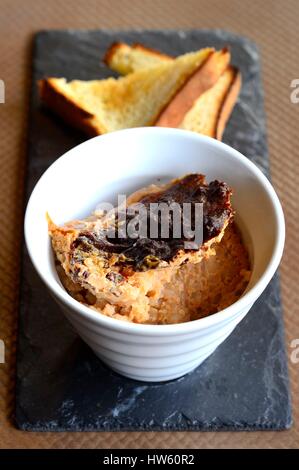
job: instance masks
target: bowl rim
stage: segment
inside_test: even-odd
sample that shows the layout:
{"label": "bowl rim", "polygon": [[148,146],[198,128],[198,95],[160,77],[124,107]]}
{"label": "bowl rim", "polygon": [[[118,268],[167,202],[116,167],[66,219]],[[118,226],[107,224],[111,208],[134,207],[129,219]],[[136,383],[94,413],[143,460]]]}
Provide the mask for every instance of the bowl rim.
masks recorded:
{"label": "bowl rim", "polygon": [[[30,258],[37,272],[45,284],[58,300],[66,305],[87,320],[98,326],[102,326],[110,330],[131,334],[137,334],[147,336],[166,336],[176,334],[192,333],[219,323],[236,315],[251,307],[266,287],[272,278],[279,264],[283,251],[285,239],[285,220],[281,204],[273,187],[267,178],[258,167],[240,152],[227,144],[210,137],[179,129],[156,127],[140,127],[117,131],[92,138],[70,149],[56,160],[50,166],[42,175],[34,187],[27,204],[24,223],[24,231],[25,241]],[[31,250],[30,223],[30,216],[33,210],[35,195],[46,177],[60,161],[72,158],[72,153],[80,151],[80,147],[91,145],[95,142],[116,138],[122,133],[154,134],[162,136],[177,135],[187,139],[197,140],[199,145],[204,142],[213,147],[227,152],[242,162],[252,173],[267,194],[272,205],[277,227],[273,252],[266,268],[255,284],[238,300],[228,307],[209,316],[192,321],[175,324],[158,325],[133,323],[109,317],[96,311],[74,299],[53,277],[49,278],[40,267]]]}

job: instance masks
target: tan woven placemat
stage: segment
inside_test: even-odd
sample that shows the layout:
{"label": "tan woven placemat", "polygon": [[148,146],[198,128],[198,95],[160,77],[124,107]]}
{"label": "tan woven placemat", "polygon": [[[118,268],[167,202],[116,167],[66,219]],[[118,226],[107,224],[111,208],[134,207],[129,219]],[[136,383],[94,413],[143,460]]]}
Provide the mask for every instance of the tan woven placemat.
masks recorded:
{"label": "tan woven placemat", "polygon": [[5,80],[6,102],[0,105],[0,203],[1,213],[0,240],[0,283],[1,287],[0,338],[5,341],[6,353],[6,363],[0,365],[0,448],[76,448],[87,447],[106,448],[160,448],[196,447],[200,448],[279,447],[292,448],[299,447],[299,364],[290,364],[294,417],[295,422],[291,430],[282,432],[228,433],[69,433],[27,433],[16,430],[13,425],[15,357],[17,322],[19,266],[19,251],[22,227],[22,199],[26,149],[26,130],[27,108],[30,83],[30,49],[32,34],[40,29],[89,28],[125,29],[140,28],[221,28],[245,35],[257,42],[261,49],[272,176],[273,182],[283,203],[287,224],[287,242],[281,270],[286,339],[289,353],[291,340],[299,337],[299,301],[298,276],[299,255],[296,249],[298,242],[299,222],[296,218],[298,206],[297,184],[299,172],[297,138],[299,126],[299,104],[292,104],[290,100],[290,81],[299,77],[299,63],[298,56],[299,34],[298,20],[299,6],[296,0],[195,0],[87,0],[80,2],[73,0],[0,0],[0,79]]}

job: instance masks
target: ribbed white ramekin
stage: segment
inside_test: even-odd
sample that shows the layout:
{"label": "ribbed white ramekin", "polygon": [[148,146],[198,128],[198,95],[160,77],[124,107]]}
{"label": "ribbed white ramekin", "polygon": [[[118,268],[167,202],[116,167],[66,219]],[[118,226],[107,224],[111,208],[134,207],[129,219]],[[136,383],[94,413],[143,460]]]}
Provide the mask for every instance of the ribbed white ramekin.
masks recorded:
{"label": "ribbed white ramekin", "polygon": [[[259,169],[240,153],[225,144],[210,138],[186,131],[162,128],[139,128],[116,132],[91,139],[68,152],[57,160],[42,176],[31,195],[25,215],[25,235],[27,247],[34,266],[69,320],[83,339],[103,361],[120,374],[142,381],[163,381],[182,376],[202,363],[231,333],[266,287],[278,267],[283,251],[285,232],[283,212],[273,187]],[[160,179],[165,180],[192,172],[203,173],[207,178],[225,180],[234,190],[233,204],[238,216],[238,221],[251,254],[253,274],[245,294],[235,303],[226,309],[208,317],[191,322],[174,325],[136,325],[107,317],[81,304],[68,295],[62,286],[56,273],[48,233],[45,215],[47,211],[56,223],[63,223],[73,218],[88,215],[100,201],[115,201],[115,195],[126,193]]]}

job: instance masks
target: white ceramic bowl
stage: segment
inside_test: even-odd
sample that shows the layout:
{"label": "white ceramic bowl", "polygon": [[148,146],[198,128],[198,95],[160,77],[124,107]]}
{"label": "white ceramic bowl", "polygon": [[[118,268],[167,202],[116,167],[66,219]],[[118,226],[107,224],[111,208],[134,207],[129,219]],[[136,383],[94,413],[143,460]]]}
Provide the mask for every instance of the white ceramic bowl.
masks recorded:
{"label": "white ceramic bowl", "polygon": [[[38,273],[78,333],[100,359],[120,374],[143,381],[165,381],[182,376],[202,363],[230,334],[247,313],[268,284],[276,270],[282,256],[285,234],[284,218],[281,206],[273,187],[259,169],[236,150],[216,140],[186,131],[162,128],[138,128],[113,133],[91,139],[69,151],[55,162],[42,176],[31,195],[27,208],[25,220],[25,238],[31,259]],[[187,323],[168,325],[147,325],[133,324],[110,318],[98,313],[74,300],[63,288],[55,270],[45,215],[47,211],[56,223],[61,224],[74,218],[86,216],[103,200],[115,203],[117,194],[129,193],[160,178],[164,181],[191,172],[205,173],[208,180],[215,179],[225,180],[234,190],[233,204],[238,216],[238,221],[250,250],[253,267],[252,277],[245,294],[234,304],[222,311],[208,317]]]}

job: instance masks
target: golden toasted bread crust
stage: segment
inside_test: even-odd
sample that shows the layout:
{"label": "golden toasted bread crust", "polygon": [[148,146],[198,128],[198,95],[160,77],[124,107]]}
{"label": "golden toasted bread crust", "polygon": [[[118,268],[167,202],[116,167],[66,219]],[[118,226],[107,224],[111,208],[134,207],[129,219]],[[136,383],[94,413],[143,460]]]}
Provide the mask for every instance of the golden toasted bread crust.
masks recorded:
{"label": "golden toasted bread crust", "polygon": [[102,60],[108,66],[110,66],[111,63],[114,55],[119,49],[124,48],[126,49],[128,46],[124,43],[118,42],[114,42],[107,50]]}
{"label": "golden toasted bread crust", "polygon": [[173,60],[173,57],[170,56],[152,48],[143,45],[139,43],[134,43],[134,44],[130,46],[125,43],[119,42],[114,42],[107,50],[103,58],[103,61],[109,68],[112,63],[114,55],[121,49],[128,50],[128,52],[132,49],[137,49],[143,52],[148,55],[158,56],[160,59],[167,60]]}
{"label": "golden toasted bread crust", "polygon": [[215,126],[214,137],[219,140],[221,140],[224,131],[228,120],[231,114],[238,97],[241,87],[242,81],[240,72],[237,68],[233,66],[229,66],[228,69],[231,74],[231,81],[223,100],[221,107],[219,108],[219,112],[217,120]]}
{"label": "golden toasted bread crust", "polygon": [[55,83],[56,78],[47,78],[38,81],[39,94],[43,102],[52,110],[57,114],[58,114],[68,123],[92,136],[98,135],[102,133],[100,129],[94,126],[91,121],[93,115],[80,107],[68,97],[65,96],[58,88]]}

